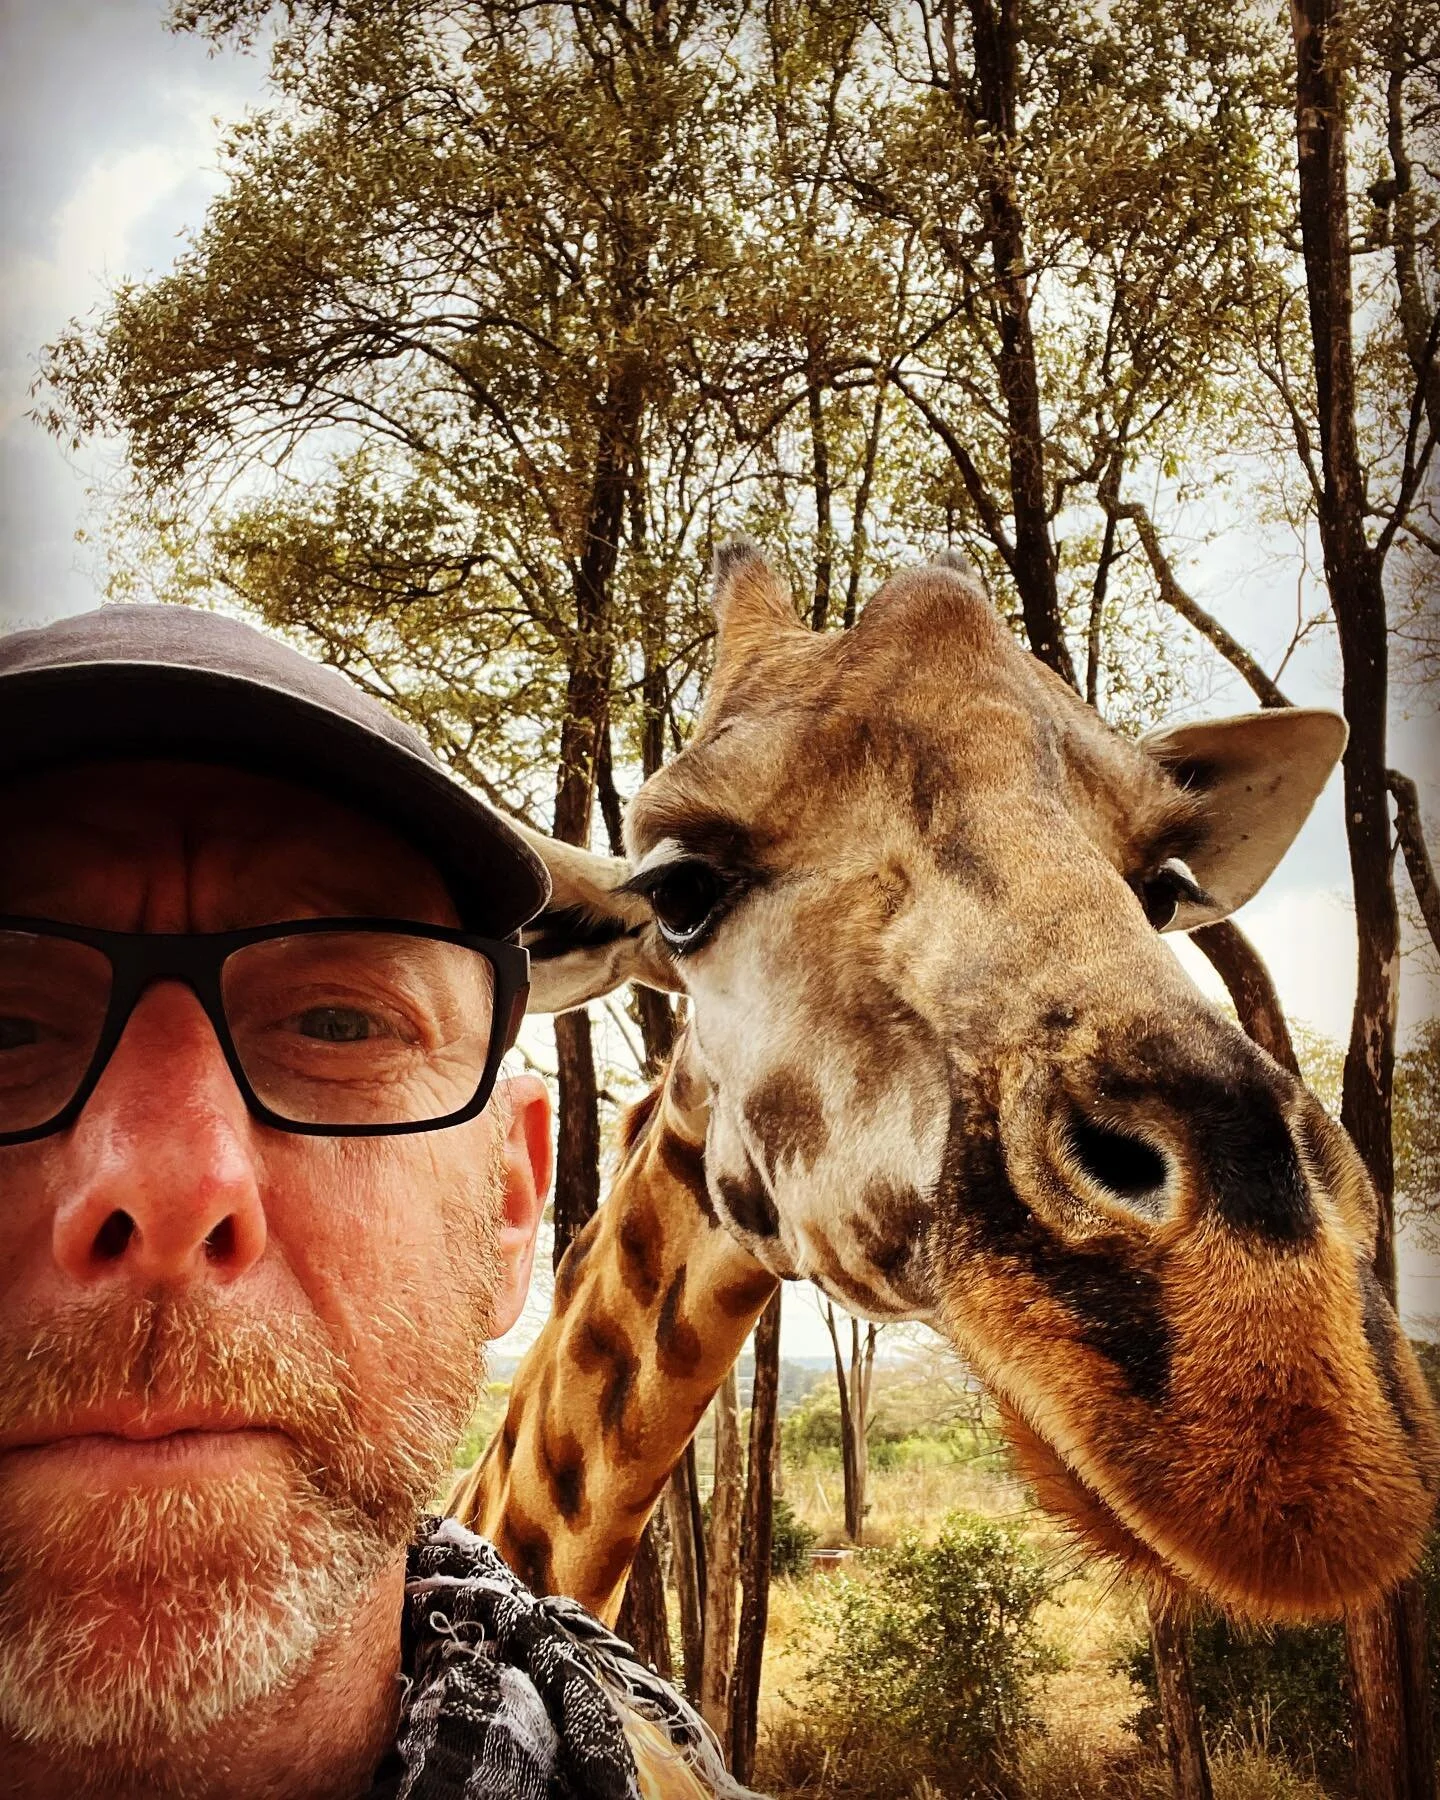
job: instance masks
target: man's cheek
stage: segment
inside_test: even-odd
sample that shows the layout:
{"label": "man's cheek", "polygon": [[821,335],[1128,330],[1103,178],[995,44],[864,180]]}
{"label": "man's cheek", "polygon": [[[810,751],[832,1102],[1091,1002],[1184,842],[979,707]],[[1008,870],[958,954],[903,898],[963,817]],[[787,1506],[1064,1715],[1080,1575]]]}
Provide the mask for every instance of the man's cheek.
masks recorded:
{"label": "man's cheek", "polygon": [[287,1255],[323,1318],[358,1331],[392,1290],[413,1286],[443,1246],[443,1226],[433,1159],[418,1136],[368,1139],[294,1139],[310,1155],[294,1158],[274,1183],[274,1227]]}

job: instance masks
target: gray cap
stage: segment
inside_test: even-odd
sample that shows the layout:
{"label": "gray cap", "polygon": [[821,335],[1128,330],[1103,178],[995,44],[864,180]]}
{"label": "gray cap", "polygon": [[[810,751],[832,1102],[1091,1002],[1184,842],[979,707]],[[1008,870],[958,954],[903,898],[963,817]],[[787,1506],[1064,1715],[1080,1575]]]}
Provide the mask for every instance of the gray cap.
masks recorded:
{"label": "gray cap", "polygon": [[420,736],[333,668],[321,665],[261,631],[223,615],[183,606],[120,604],[64,619],[37,629],[0,636],[0,777],[102,757],[165,757],[243,767],[313,787],[385,822],[430,857],[447,880],[467,929],[507,936],[541,909],[549,895],[549,876],[535,853],[501,815],[450,775]]}

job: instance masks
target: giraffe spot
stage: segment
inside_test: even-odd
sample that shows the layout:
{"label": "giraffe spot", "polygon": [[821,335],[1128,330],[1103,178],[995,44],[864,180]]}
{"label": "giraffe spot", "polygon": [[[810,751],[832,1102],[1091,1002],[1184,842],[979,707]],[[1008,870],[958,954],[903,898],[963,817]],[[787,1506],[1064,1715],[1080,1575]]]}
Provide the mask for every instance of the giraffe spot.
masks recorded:
{"label": "giraffe spot", "polygon": [[895,1183],[881,1176],[867,1183],[854,1218],[854,1228],[867,1263],[895,1290],[919,1298],[916,1268],[933,1219],[933,1208],[914,1187]]}
{"label": "giraffe spot", "polygon": [[1360,1271],[1363,1305],[1363,1329],[1376,1375],[1385,1397],[1407,1436],[1414,1437],[1420,1428],[1407,1401],[1401,1379],[1396,1339],[1398,1328],[1395,1316],[1372,1270],[1366,1265]]}
{"label": "giraffe spot", "polygon": [[748,1095],[744,1104],[745,1120],[763,1152],[769,1169],[773,1175],[781,1159],[812,1165],[826,1145],[829,1136],[821,1096],[812,1082],[794,1070],[773,1070]]}
{"label": "giraffe spot", "polygon": [[524,1584],[538,1595],[553,1592],[552,1563],[552,1546],[548,1535],[542,1527],[512,1508],[508,1509],[497,1535],[497,1546],[507,1563]]}
{"label": "giraffe spot", "polygon": [[858,1278],[844,1263],[828,1240],[819,1237],[809,1244],[810,1257],[814,1266],[810,1272],[813,1278],[834,1297],[862,1315],[885,1310],[887,1298]]}
{"label": "giraffe spot", "polygon": [[608,1597],[627,1574],[638,1547],[640,1531],[620,1535],[605,1550],[598,1559],[592,1578],[587,1580],[587,1586],[597,1598]]}
{"label": "giraffe spot", "polygon": [[619,1146],[623,1156],[628,1156],[646,1136],[660,1101],[661,1090],[658,1085],[653,1087],[623,1114],[619,1128]]}
{"label": "giraffe spot", "polygon": [[562,1518],[569,1524],[575,1524],[584,1503],[585,1472],[583,1447],[578,1439],[569,1432],[552,1435],[547,1429],[541,1433],[540,1458],[555,1505]]}
{"label": "giraffe spot", "polygon": [[667,1170],[684,1188],[712,1227],[719,1226],[719,1219],[709,1195],[706,1177],[703,1147],[667,1132],[661,1139],[661,1158]]}
{"label": "giraffe spot", "polygon": [[975,849],[963,831],[952,828],[948,833],[930,841],[931,855],[940,873],[961,884],[974,896],[989,901],[998,901],[1001,893],[1000,883]]}
{"label": "giraffe spot", "polygon": [[721,1173],[715,1179],[715,1186],[720,1204],[736,1227],[757,1237],[773,1238],[778,1235],[779,1219],[759,1172],[754,1165],[747,1162],[743,1176],[735,1177]]}
{"label": "giraffe spot", "polygon": [[579,1333],[574,1352],[576,1365],[584,1373],[602,1375],[598,1412],[602,1428],[609,1435],[618,1432],[622,1426],[625,1409],[639,1370],[639,1361],[622,1329],[612,1320],[599,1316],[587,1320]]}
{"label": "giraffe spot", "polygon": [[582,1229],[566,1250],[556,1274],[554,1294],[554,1311],[558,1314],[564,1311],[572,1301],[580,1280],[584,1265],[599,1235],[599,1215],[597,1214]]}
{"label": "giraffe spot", "polygon": [[618,1234],[622,1277],[628,1290],[640,1306],[649,1308],[659,1292],[664,1269],[662,1228],[654,1208],[647,1204],[638,1206],[621,1220]]}
{"label": "giraffe spot", "polygon": [[713,1299],[720,1309],[732,1317],[737,1318],[760,1311],[774,1290],[777,1278],[767,1270],[757,1268],[755,1272],[719,1287],[714,1292]]}
{"label": "giraffe spot", "polygon": [[659,1313],[656,1330],[657,1364],[662,1373],[682,1380],[692,1376],[703,1355],[703,1344],[695,1328],[680,1315],[686,1279],[686,1267],[682,1265],[669,1283]]}

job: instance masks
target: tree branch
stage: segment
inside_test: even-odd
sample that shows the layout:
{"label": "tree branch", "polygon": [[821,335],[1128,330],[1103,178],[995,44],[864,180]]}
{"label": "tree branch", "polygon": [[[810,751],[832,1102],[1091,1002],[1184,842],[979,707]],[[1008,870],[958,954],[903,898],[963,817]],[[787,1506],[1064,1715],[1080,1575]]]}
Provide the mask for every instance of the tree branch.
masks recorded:
{"label": "tree branch", "polygon": [[1220,975],[1234,1003],[1241,1024],[1246,1033],[1279,1064],[1298,1077],[1300,1069],[1284,1013],[1266,965],[1240,928],[1228,919],[1191,931],[1191,939],[1204,953]]}
{"label": "tree branch", "polygon": [[1395,826],[1412,886],[1436,950],[1440,953],[1440,894],[1423,832],[1416,786],[1413,780],[1390,768],[1386,773],[1386,784],[1396,804]]}
{"label": "tree branch", "polygon": [[1291,705],[1287,697],[1254,657],[1215,617],[1200,606],[1179,583],[1146,507],[1142,503],[1121,501],[1117,495],[1101,495],[1102,503],[1112,516],[1132,522],[1160,590],[1161,598],[1215,647],[1255,692],[1263,707],[1277,708]]}

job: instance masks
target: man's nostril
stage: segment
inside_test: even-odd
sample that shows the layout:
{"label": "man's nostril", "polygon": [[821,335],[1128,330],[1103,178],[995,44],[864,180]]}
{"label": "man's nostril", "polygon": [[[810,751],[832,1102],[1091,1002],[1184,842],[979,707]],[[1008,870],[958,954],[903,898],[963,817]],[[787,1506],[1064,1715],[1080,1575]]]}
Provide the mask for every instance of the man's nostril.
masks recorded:
{"label": "man's nostril", "polygon": [[94,1243],[94,1252],[98,1259],[107,1261],[114,1260],[123,1255],[134,1234],[136,1223],[126,1211],[117,1209],[108,1216],[98,1231]]}
{"label": "man's nostril", "polygon": [[1070,1121],[1067,1132],[1069,1147],[1076,1160],[1093,1181],[1123,1199],[1133,1201],[1153,1194],[1165,1185],[1168,1171],[1165,1157],[1144,1140],[1100,1126],[1076,1115]]}
{"label": "man's nostril", "polygon": [[216,1261],[225,1261],[234,1254],[236,1241],[235,1221],[232,1215],[227,1215],[212,1230],[205,1239],[205,1251],[210,1259]]}

